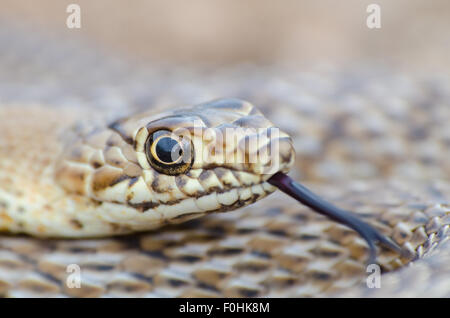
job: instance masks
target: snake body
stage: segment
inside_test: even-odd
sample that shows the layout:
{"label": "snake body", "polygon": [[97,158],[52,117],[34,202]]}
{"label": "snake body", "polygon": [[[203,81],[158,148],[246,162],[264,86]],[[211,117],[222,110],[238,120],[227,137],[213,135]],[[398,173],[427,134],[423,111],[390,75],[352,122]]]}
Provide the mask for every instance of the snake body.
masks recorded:
{"label": "snake body", "polygon": [[[361,68],[356,72],[337,70],[297,73],[290,70],[244,66],[234,69],[197,72],[180,68],[172,74],[163,70],[126,67],[86,49],[66,48],[49,40],[47,49],[24,34],[15,43],[5,32],[0,40],[9,44],[1,54],[0,161],[0,226],[3,231],[46,237],[89,237],[81,240],[46,239],[4,234],[0,239],[0,294],[7,296],[185,296],[287,296],[291,297],[328,295],[375,296],[449,296],[448,244],[450,216],[449,150],[449,81],[407,78],[392,72]],[[381,289],[368,289],[364,283],[367,276],[365,265],[367,246],[353,231],[314,214],[279,192],[261,199],[276,189],[264,182],[271,176],[260,173],[261,165],[226,164],[222,162],[204,163],[202,153],[196,153],[190,171],[170,177],[153,169],[143,155],[145,141],[154,130],[185,128],[190,134],[194,119],[198,126],[215,130],[228,126],[236,127],[281,128],[281,171],[290,170],[295,179],[302,179],[323,196],[356,213],[411,253],[406,257],[381,248],[379,260],[383,273]],[[77,263],[82,270],[82,288],[68,288],[66,267]],[[236,99],[202,103],[223,96],[236,96],[250,101],[258,107]],[[93,236],[111,236],[150,229],[147,233],[100,239]],[[237,143],[227,149],[230,154],[243,154]],[[39,48],[31,60],[24,52]],[[197,218],[207,212],[234,210]],[[238,140],[246,140],[250,135],[240,132]],[[90,76],[81,76],[76,70],[89,71]],[[193,147],[209,153],[208,147]]]}

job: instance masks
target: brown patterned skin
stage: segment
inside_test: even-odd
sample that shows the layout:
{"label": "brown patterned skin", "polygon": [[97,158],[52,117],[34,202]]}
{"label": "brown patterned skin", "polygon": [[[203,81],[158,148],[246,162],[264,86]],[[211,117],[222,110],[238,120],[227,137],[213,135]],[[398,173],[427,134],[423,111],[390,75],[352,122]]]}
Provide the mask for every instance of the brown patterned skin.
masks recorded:
{"label": "brown patterned skin", "polygon": [[[268,198],[233,212],[214,214],[177,225],[170,225],[146,233],[102,239],[37,239],[33,237],[3,234],[0,238],[0,295],[9,297],[102,296],[172,297],[225,296],[261,297],[268,296],[449,296],[448,250],[450,204],[449,161],[450,81],[444,78],[397,72],[391,68],[312,68],[310,72],[274,67],[253,67],[247,65],[202,71],[190,70],[177,66],[170,71],[118,63],[83,46],[64,48],[64,39],[58,42],[40,37],[36,32],[6,31],[0,34],[0,104],[0,189],[14,194],[18,204],[0,207],[1,222],[11,222],[4,210],[11,208],[21,213],[21,196],[37,206],[59,198],[48,173],[42,167],[58,160],[53,154],[61,152],[68,127],[81,120],[89,127],[97,125],[106,114],[109,122],[149,108],[156,113],[224,96],[238,96],[252,102],[272,121],[291,136],[297,156],[289,175],[337,205],[354,211],[417,256],[413,263],[381,248],[378,258],[383,272],[380,289],[368,289],[366,285],[366,244],[354,232],[319,216],[277,191]],[[82,285],[80,289],[66,286],[69,264],[79,264],[81,271]]]}
{"label": "brown patterned skin", "polygon": [[[181,227],[167,227],[142,235],[118,240],[69,242],[65,241],[34,241],[29,238],[2,238],[3,252],[0,256],[0,264],[8,278],[0,275],[0,289],[14,296],[32,295],[29,290],[34,288],[49,296],[62,292],[75,296],[123,295],[186,296],[288,296],[347,295],[386,295],[381,291],[362,287],[348,290],[349,286],[356,285],[365,279],[366,244],[353,231],[311,213],[278,192],[273,200],[265,200],[251,208],[239,213],[229,213],[199,221],[192,221]],[[73,214],[71,219],[58,218],[54,204],[61,198],[76,198],[77,204],[100,206],[108,203],[108,196],[102,191],[96,194],[96,178],[105,178],[108,185],[120,183],[110,181],[116,178],[125,181],[127,192],[132,179],[144,172],[134,151],[139,148],[136,136],[145,128],[143,140],[152,126],[174,129],[171,118],[157,113],[155,121],[141,113],[115,124],[115,128],[92,129],[77,125],[71,130],[74,135],[69,136],[64,125],[74,122],[73,116],[63,116],[65,110],[57,111],[40,106],[1,108],[2,114],[11,119],[1,127],[3,136],[13,136],[2,140],[1,192],[7,200],[2,201],[2,223],[8,230],[15,229],[13,215],[23,215],[21,224],[17,223],[17,231],[34,228],[34,223],[26,229],[28,206],[42,206],[46,208],[39,216],[46,215],[66,223],[68,228],[57,225],[61,231],[52,234],[76,237],[83,236],[86,227],[78,214]],[[415,256],[411,258],[401,258],[392,252],[382,249],[379,260],[384,272],[397,269],[416,257],[425,259],[423,265],[418,265],[418,275],[430,276],[426,257],[448,238],[450,208],[446,204],[437,204],[450,189],[445,183],[419,187],[415,193],[406,184],[399,182],[391,184],[382,182],[361,184],[350,182],[342,189],[333,185],[317,187],[317,192],[331,195],[332,200],[346,192],[352,195],[336,201],[339,205],[356,211]],[[85,274],[82,289],[69,289],[64,282],[67,277],[66,267],[74,263],[80,265]],[[202,109],[203,122],[215,127],[231,119],[225,115],[217,122],[213,122],[219,112],[215,103],[193,107],[194,110]],[[136,230],[108,220],[107,230],[101,236],[127,233]],[[53,277],[59,284],[19,273],[30,273],[30,265]],[[52,228],[51,221],[44,218],[32,234],[46,236]],[[112,178],[98,172],[109,164],[122,169],[123,173]],[[90,183],[74,186],[72,182],[85,181],[74,168],[90,170]],[[261,198],[250,196],[248,200],[241,200],[221,210],[235,209]],[[107,269],[108,277],[104,283],[96,282],[104,265]],[[249,104],[245,103],[245,114],[260,114]],[[154,212],[131,206],[137,215]],[[30,129],[15,133],[18,121]],[[128,156],[119,156],[110,150],[114,149],[128,151]],[[161,183],[150,183],[156,193],[166,193],[159,190]],[[168,220],[174,223],[185,221],[182,215]],[[129,205],[129,197],[123,194],[124,201],[112,204]],[[202,172],[196,175],[205,190],[206,178],[201,178]],[[287,165],[291,164],[289,146],[285,155]],[[224,184],[225,173],[216,173],[216,177]],[[445,295],[445,287],[434,291],[435,295]],[[140,167],[133,173],[128,173],[130,164]],[[248,176],[253,166],[247,166],[243,175]],[[242,102],[230,100],[220,105],[222,106]],[[48,151],[60,152],[62,156],[51,156]],[[203,169],[202,164],[194,163],[193,169]],[[145,126],[135,125],[141,117]],[[206,109],[214,109],[209,119]],[[41,143],[41,136],[46,136],[47,143]],[[55,174],[47,167],[58,167]],[[231,171],[232,176],[239,176],[239,171]],[[20,143],[26,146],[26,151],[16,145]],[[23,118],[24,109],[29,116],[27,120]],[[242,114],[229,117],[243,119]],[[212,171],[226,168],[213,166]],[[273,126],[264,119],[267,128]],[[144,277],[152,277],[151,284]],[[381,203],[372,200],[375,195]],[[20,261],[23,256],[30,261]],[[174,184],[186,184],[175,180]],[[97,234],[88,232],[89,237]],[[46,120],[35,121],[39,117]],[[26,157],[28,165],[23,164]]]}
{"label": "brown patterned skin", "polygon": [[[294,153],[290,137],[281,132],[252,105],[247,102],[235,99],[222,99],[192,107],[157,113],[151,111],[119,119],[108,125],[81,122],[68,131],[47,131],[46,110],[33,109],[34,124],[23,126],[23,133],[29,141],[17,140],[10,126],[0,128],[0,133],[5,136],[10,135],[13,142],[2,149],[5,158],[11,150],[18,153],[19,158],[11,157],[12,162],[26,160],[16,147],[22,148],[29,143],[55,143],[51,152],[53,156],[46,154],[51,160],[38,161],[30,160],[28,166],[35,166],[40,177],[29,181],[30,173],[11,190],[3,189],[0,193],[0,203],[5,207],[0,225],[3,230],[40,236],[63,237],[95,237],[123,234],[153,229],[169,223],[178,223],[213,212],[225,212],[244,206],[264,197],[276,189],[265,181],[278,171],[287,172],[294,161]],[[191,144],[192,161],[186,171],[175,175],[166,174],[163,168],[158,172],[150,162],[151,154],[145,146],[152,134],[161,130],[170,131],[175,136],[187,135]],[[2,117],[11,118],[15,123],[14,112],[4,108]],[[36,150],[27,147],[27,152],[46,153],[45,145]],[[3,170],[3,175],[17,179],[10,171]],[[271,172],[267,169],[277,160],[276,169]],[[20,110],[22,114],[27,112],[27,108]],[[21,206],[20,213],[14,206]],[[24,192],[19,196],[15,195],[19,191]],[[268,149],[275,155],[270,157]],[[58,136],[49,137],[52,132]],[[42,193],[43,187],[49,188]]]}

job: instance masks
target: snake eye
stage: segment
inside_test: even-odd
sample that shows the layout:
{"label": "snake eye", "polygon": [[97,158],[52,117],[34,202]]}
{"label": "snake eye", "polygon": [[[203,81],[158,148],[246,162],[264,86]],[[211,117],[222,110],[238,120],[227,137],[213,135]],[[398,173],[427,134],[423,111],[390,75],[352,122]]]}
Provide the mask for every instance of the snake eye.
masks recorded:
{"label": "snake eye", "polygon": [[158,130],[149,136],[146,143],[146,153],[149,161],[153,168],[159,172],[169,175],[177,175],[186,172],[191,166],[193,162],[193,154],[191,141],[171,133],[170,131],[164,130]]}

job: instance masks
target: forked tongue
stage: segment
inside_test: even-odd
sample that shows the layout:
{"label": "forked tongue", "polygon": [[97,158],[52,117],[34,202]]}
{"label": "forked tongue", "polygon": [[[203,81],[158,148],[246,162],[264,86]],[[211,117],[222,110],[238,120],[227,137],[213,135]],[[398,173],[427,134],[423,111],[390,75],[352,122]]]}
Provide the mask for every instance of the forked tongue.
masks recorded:
{"label": "forked tongue", "polygon": [[354,230],[362,236],[366,241],[369,247],[369,258],[368,263],[372,264],[376,262],[376,248],[375,243],[379,242],[389,248],[403,255],[402,249],[397,244],[387,237],[383,235],[373,227],[360,219],[354,214],[334,206],[313,193],[308,189],[302,185],[296,182],[284,173],[278,172],[269,179],[268,182],[290,196],[294,198],[303,204],[309,207],[316,212],[321,214]]}

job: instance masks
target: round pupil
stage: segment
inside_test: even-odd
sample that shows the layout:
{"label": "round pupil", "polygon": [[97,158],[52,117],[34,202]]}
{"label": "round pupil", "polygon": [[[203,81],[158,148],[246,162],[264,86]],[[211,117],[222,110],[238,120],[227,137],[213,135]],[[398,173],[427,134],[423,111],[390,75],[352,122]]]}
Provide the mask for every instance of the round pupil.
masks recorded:
{"label": "round pupil", "polygon": [[182,154],[182,150],[179,145],[179,143],[175,140],[169,137],[164,137],[159,140],[156,146],[156,154],[157,154],[160,161],[168,163],[171,163],[177,160]]}

